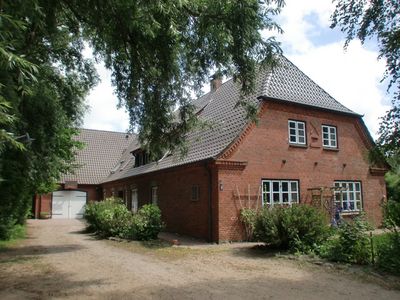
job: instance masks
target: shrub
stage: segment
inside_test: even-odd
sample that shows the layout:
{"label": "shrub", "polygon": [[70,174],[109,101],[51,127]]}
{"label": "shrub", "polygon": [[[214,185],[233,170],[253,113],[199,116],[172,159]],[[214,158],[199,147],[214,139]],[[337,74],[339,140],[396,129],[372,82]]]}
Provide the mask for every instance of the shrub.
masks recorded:
{"label": "shrub", "polygon": [[128,236],[132,221],[132,214],[121,201],[120,199],[114,198],[109,198],[103,201],[90,203],[86,205],[84,217],[88,224],[88,229],[94,231],[100,235],[104,237],[108,237],[112,236],[117,237],[124,237]]}
{"label": "shrub", "polygon": [[390,229],[395,229],[395,228],[400,226],[400,203],[393,200],[388,200],[383,206],[384,222],[384,226]]}
{"label": "shrub", "polygon": [[4,216],[0,215],[0,240],[8,240],[12,238],[13,230],[14,226],[16,226],[16,220],[11,217],[7,216]]}
{"label": "shrub", "polygon": [[334,261],[351,263],[362,264],[367,264],[371,262],[372,253],[371,248],[371,242],[368,236],[367,231],[372,229],[368,222],[365,219],[363,215],[361,215],[350,221],[344,222],[336,229],[336,234],[323,245],[320,250],[321,256],[330,260]]}
{"label": "shrub", "polygon": [[400,203],[394,200],[390,200],[383,205],[384,221],[384,226],[392,231],[391,232],[377,237],[375,238],[376,244],[377,267],[385,271],[398,275],[400,275],[400,234],[398,231],[400,224]]}
{"label": "shrub", "polygon": [[249,208],[243,208],[240,212],[240,218],[244,225],[246,234],[246,237],[248,241],[252,241],[253,240],[255,225],[257,217],[257,210]]}
{"label": "shrub", "polygon": [[103,237],[117,237],[140,240],[147,240],[156,239],[159,233],[163,228],[163,224],[161,220],[161,212],[158,206],[150,204],[142,206],[136,214],[132,214],[121,201],[120,199],[113,198],[109,198],[103,201],[91,203],[86,206],[84,217],[88,224],[88,229],[93,231]]}
{"label": "shrub", "polygon": [[385,234],[375,237],[376,251],[376,266],[381,269],[388,272],[398,275],[400,275],[400,237],[398,233],[394,232],[389,233]]}
{"label": "shrub", "polygon": [[149,240],[156,239],[159,233],[164,227],[164,225],[161,219],[161,212],[158,206],[152,204],[148,204],[140,208],[138,212],[133,217],[133,221],[129,232],[130,238],[138,240]]}
{"label": "shrub", "polygon": [[329,235],[329,229],[325,214],[316,208],[306,205],[295,205],[285,208],[283,207],[263,208],[256,219],[255,226],[255,238],[271,246],[281,249],[293,251],[308,252],[317,248]]}

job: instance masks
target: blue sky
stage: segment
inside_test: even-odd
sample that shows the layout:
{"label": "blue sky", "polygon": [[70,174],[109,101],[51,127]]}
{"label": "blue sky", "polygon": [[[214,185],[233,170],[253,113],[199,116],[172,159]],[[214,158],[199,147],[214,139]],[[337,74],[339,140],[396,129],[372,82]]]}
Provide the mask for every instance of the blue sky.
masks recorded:
{"label": "blue sky", "polygon": [[[304,1],[286,0],[286,5],[278,18],[278,22],[284,30],[284,34],[277,36],[285,55],[306,74],[337,100],[354,111],[364,115],[364,120],[373,137],[377,137],[376,133],[379,127],[379,118],[389,109],[390,97],[386,93],[386,84],[381,82],[385,68],[385,62],[377,60],[378,54],[375,41],[368,41],[364,46],[358,41],[351,42],[346,52],[343,48],[345,37],[338,29],[333,30],[329,28],[330,23],[329,18],[334,8],[330,0],[310,0]],[[91,93],[87,99],[90,110],[86,115],[84,121],[84,128],[99,129],[117,131],[126,131],[129,126],[128,116],[123,109],[116,109],[117,101],[110,83],[110,73],[102,66],[98,64],[98,71],[102,81]]]}

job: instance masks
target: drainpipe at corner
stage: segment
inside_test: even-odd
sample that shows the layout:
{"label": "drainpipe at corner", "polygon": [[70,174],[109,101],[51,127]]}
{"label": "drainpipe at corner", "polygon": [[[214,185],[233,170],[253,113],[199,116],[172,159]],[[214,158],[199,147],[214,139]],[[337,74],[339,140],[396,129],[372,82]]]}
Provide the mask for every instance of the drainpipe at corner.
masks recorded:
{"label": "drainpipe at corner", "polygon": [[213,219],[212,200],[212,169],[210,164],[212,160],[209,160],[205,162],[205,167],[207,171],[208,175],[209,182],[208,183],[208,240],[211,244],[213,241]]}

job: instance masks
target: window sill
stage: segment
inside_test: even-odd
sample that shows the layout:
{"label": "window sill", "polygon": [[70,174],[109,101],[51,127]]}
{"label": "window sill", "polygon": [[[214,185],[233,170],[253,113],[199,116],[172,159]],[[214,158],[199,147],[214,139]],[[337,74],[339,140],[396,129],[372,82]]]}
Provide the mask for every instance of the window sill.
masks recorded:
{"label": "window sill", "polygon": [[300,148],[308,148],[308,145],[304,144],[297,144],[289,143],[289,147]]}
{"label": "window sill", "polygon": [[341,212],[342,217],[343,216],[347,216],[358,215],[362,212],[360,211],[344,211],[346,212]]}
{"label": "window sill", "polygon": [[337,148],[325,147],[327,146],[323,147],[323,150],[337,152],[339,151],[339,148]]}

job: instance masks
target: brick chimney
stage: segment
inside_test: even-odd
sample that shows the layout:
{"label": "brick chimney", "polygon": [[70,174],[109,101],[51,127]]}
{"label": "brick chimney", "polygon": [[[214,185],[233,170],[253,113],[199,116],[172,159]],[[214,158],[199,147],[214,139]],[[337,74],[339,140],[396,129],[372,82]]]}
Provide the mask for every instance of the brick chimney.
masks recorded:
{"label": "brick chimney", "polygon": [[216,73],[211,77],[210,86],[211,92],[213,92],[217,90],[222,84],[222,78],[221,74]]}

